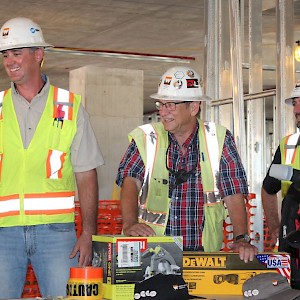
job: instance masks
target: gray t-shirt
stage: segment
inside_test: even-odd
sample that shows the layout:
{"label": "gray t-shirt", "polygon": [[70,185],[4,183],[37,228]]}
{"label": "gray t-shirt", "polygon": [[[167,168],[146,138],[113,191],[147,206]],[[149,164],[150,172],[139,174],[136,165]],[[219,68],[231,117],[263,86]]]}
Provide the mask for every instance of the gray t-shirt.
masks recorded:
{"label": "gray t-shirt", "polygon": [[[81,104],[80,105],[77,122],[77,131],[71,146],[71,161],[73,166],[74,172],[82,172],[90,170],[104,164],[104,160],[94,133],[90,123],[88,114]],[[45,77],[47,80],[41,91],[34,97],[30,103],[23,97],[19,95],[13,83],[11,85],[13,102],[18,121],[23,142],[24,148],[27,149],[32,139],[44,109],[48,96],[50,85],[49,78]]]}

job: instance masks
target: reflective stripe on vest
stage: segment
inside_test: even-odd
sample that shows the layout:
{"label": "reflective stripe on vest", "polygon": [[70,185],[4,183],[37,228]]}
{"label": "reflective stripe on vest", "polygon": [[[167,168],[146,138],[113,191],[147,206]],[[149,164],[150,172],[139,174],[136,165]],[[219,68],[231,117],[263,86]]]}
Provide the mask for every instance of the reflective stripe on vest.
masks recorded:
{"label": "reflective stripe on vest", "polygon": [[[29,215],[38,214],[47,214],[45,215],[70,213],[74,211],[74,206],[75,192],[61,192],[59,193],[52,193],[42,194],[24,195],[24,208],[25,214]],[[20,200],[18,195],[10,195],[12,196],[0,197],[0,217],[6,216],[19,215],[20,213]]]}
{"label": "reflective stripe on vest", "polygon": [[209,205],[212,204],[219,202],[222,200],[219,189],[218,190],[217,184],[217,180],[219,173],[219,166],[220,162],[219,155],[219,145],[217,137],[216,128],[216,124],[212,122],[204,122],[206,145],[210,145],[207,148],[209,157],[209,161],[210,163],[213,176],[213,186],[214,190],[212,191],[208,191],[204,190],[204,203]]}
{"label": "reflective stripe on vest", "polygon": [[58,214],[69,213],[74,211],[74,202],[75,192],[57,192],[59,193],[35,194],[30,195],[24,194],[24,208],[25,214],[42,214],[40,213],[49,214]]}
{"label": "reflective stripe on vest", "polygon": [[1,91],[0,94],[0,121],[2,118],[2,104],[4,97],[6,94],[8,90],[4,90],[6,91]]}
{"label": "reflective stripe on vest", "polygon": [[297,147],[297,143],[299,138],[300,132],[296,133],[286,137],[284,148],[285,164],[289,165],[294,163],[295,156]]}
{"label": "reflective stripe on vest", "polygon": [[155,160],[155,156],[157,145],[157,135],[155,130],[151,124],[145,124],[147,125],[139,126],[139,127],[144,133],[145,134],[146,144],[146,158],[147,164],[145,167],[145,172],[144,179],[140,193],[140,205],[142,209],[145,204],[147,195],[147,191],[150,184],[150,179],[152,175],[153,168]]}
{"label": "reflective stripe on vest", "polygon": [[[280,142],[281,162],[282,164],[289,165],[296,169],[299,169],[300,165],[299,164],[299,154],[297,154],[297,151],[299,151],[298,142],[300,136],[300,132],[284,137]],[[282,180],[281,183],[281,191],[282,197],[283,199],[286,195],[292,182],[290,181],[286,181]]]}
{"label": "reflective stripe on vest", "polygon": [[49,152],[46,165],[47,171],[46,169],[47,174],[47,178],[56,179],[62,178],[62,167],[65,159],[66,153],[56,150],[49,150]]}
{"label": "reflective stripe on vest", "polygon": [[[53,118],[61,118],[65,120],[72,120],[73,118],[73,111],[74,93],[70,92],[66,90],[55,87],[54,88],[54,94],[53,101],[54,105]],[[59,101],[56,100],[59,99]]]}
{"label": "reflective stripe on vest", "polygon": [[0,197],[0,217],[7,216],[19,215],[20,213],[20,206],[19,195],[10,195],[12,196]]}
{"label": "reflective stripe on vest", "polygon": [[151,178],[156,156],[157,142],[157,134],[154,127],[150,124],[146,124],[138,127],[144,132],[146,141],[146,160],[144,180],[142,184],[142,187],[140,191],[139,200],[139,207],[138,218],[140,219],[159,226],[164,226],[166,219],[166,213],[153,212],[147,209],[146,206],[148,191],[150,184],[150,180]]}
{"label": "reflective stripe on vest", "polygon": [[[73,120],[73,110],[74,94],[66,90],[56,87],[54,87],[53,96],[53,117],[58,121],[69,120]],[[56,150],[49,150],[47,161],[47,178],[56,179],[62,178],[62,168],[65,158],[66,153]]]}

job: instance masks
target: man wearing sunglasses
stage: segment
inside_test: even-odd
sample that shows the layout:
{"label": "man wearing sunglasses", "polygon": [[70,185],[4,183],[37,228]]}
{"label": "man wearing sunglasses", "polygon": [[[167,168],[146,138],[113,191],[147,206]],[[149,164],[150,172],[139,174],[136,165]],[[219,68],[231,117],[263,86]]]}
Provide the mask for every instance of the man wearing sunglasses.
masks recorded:
{"label": "man wearing sunglasses", "polygon": [[148,236],[161,235],[183,236],[183,245],[185,251],[203,251],[212,252],[221,250],[223,239],[223,221],[227,214],[224,206],[225,202],[232,223],[235,240],[231,246],[232,250],[240,253],[240,258],[246,262],[253,259],[258,250],[251,245],[247,227],[247,217],[244,200],[248,192],[246,175],[239,156],[232,134],[225,128],[210,122],[204,122],[199,119],[201,102],[211,100],[202,93],[200,77],[195,70],[187,67],[175,67],[166,71],[161,78],[157,93],[149,96],[156,100],[155,104],[160,116],[160,123],[146,124],[135,129],[129,134],[130,144],[119,166],[116,182],[121,188],[121,203],[123,222],[123,231],[125,235],[134,236]]}

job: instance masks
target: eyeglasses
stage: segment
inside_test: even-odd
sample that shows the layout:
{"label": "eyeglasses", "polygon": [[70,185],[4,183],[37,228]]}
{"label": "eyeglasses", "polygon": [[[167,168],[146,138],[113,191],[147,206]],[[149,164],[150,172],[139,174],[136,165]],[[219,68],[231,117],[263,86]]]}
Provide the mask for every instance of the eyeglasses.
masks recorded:
{"label": "eyeglasses", "polygon": [[162,110],[164,106],[165,106],[167,110],[171,111],[175,111],[176,109],[176,105],[186,103],[190,103],[190,101],[174,102],[169,102],[163,103],[159,101],[156,101],[155,104],[157,110]]}

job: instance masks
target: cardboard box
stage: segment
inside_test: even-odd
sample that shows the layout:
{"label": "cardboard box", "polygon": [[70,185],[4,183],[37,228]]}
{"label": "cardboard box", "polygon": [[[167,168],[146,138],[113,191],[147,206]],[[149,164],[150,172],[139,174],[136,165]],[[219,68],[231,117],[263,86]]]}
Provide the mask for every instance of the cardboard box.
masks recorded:
{"label": "cardboard box", "polygon": [[141,281],[159,273],[170,274],[182,274],[183,242],[182,237],[172,237],[168,236],[158,237],[129,237],[121,235],[93,235],[93,266],[103,267],[104,298],[110,299],[127,300],[133,300],[134,283]]}
{"label": "cardboard box", "polygon": [[240,259],[238,253],[219,252],[215,253],[199,252],[189,252],[183,251],[183,276],[188,285],[189,293],[193,295],[213,294],[218,295],[224,294],[235,295],[242,295],[242,285],[247,279],[264,272],[279,272],[290,280],[290,256],[286,253],[261,253],[257,255],[254,261],[246,263]]}

